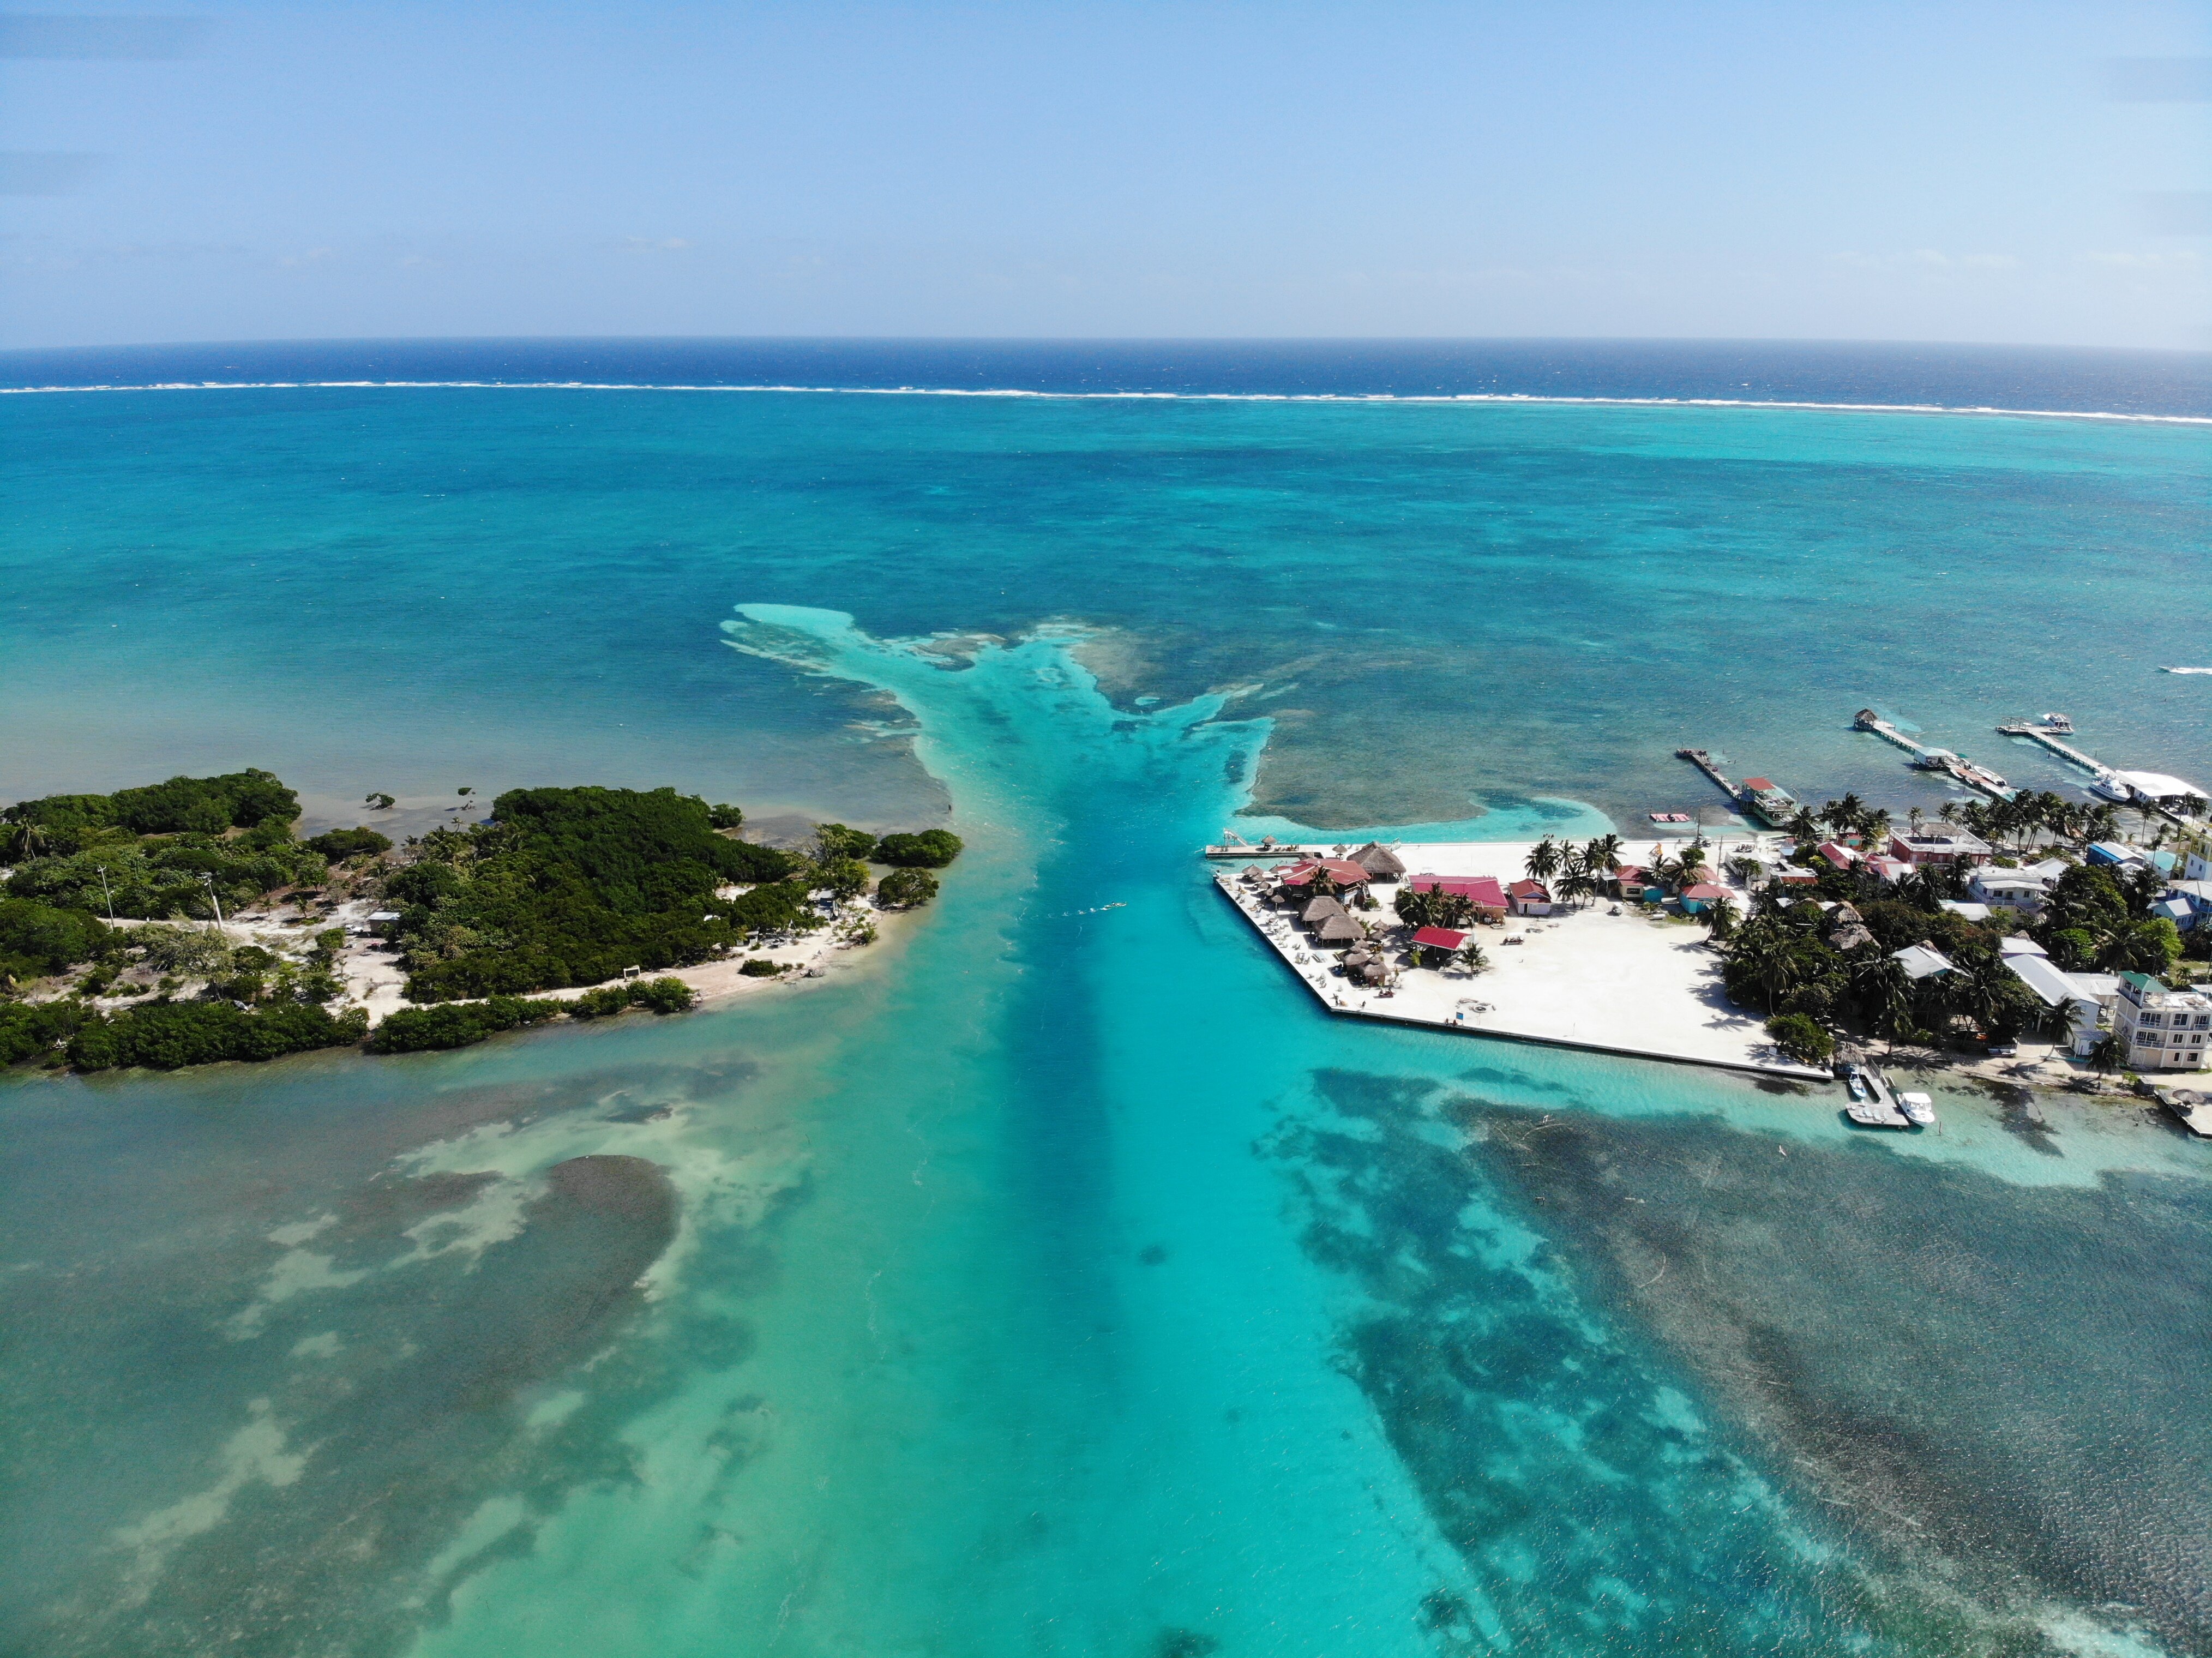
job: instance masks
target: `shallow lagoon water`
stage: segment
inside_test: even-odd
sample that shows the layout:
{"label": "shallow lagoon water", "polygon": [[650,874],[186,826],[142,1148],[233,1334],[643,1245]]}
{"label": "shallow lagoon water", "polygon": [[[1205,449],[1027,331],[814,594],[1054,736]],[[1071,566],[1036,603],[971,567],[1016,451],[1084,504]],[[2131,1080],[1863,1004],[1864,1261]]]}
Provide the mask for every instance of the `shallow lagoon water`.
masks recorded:
{"label": "shallow lagoon water", "polygon": [[[2203,1394],[2202,1148],[2094,1108],[1946,1095],[1939,1133],[1869,1140],[1818,1096],[1678,1068],[1327,1021],[1211,890],[1189,848],[1230,820],[1285,734],[1260,697],[1178,696],[1170,677],[1109,679],[1146,641],[1115,621],[921,643],[787,600],[703,612],[696,683],[726,672],[794,753],[831,741],[867,756],[887,811],[952,809],[970,847],[935,909],[880,970],[686,1019],[538,1033],[458,1054],[375,1062],[331,1057],[166,1078],[8,1084],[9,1510],[0,1628],[23,1651],[1251,1653],[2200,1651],[2206,1644],[2203,1431],[2177,1404]],[[1592,822],[1572,793],[1529,781],[1491,793],[1475,833]],[[560,675],[481,687],[523,708],[514,754],[544,743],[517,686],[556,695]],[[714,720],[678,698],[666,743],[705,744]],[[732,771],[765,766],[748,730],[721,736]],[[242,627],[283,667],[285,645],[249,604]],[[947,604],[909,633],[998,620]],[[586,679],[571,704],[587,732],[606,703]],[[612,609],[676,602],[634,580]],[[854,712],[901,737],[837,734]]]}

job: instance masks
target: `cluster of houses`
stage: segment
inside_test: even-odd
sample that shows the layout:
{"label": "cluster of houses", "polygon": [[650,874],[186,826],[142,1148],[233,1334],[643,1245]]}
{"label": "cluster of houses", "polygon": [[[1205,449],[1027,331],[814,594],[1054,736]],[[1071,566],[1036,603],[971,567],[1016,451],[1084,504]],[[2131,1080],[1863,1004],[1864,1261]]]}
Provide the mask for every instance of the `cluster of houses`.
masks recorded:
{"label": "cluster of houses", "polygon": [[[2172,989],[2148,975],[2069,972],[2051,963],[2042,946],[2026,936],[2009,935],[2000,943],[2004,965],[2049,1007],[2068,1009],[2069,1045],[2077,1057],[2087,1057],[2106,1026],[2119,1037],[2127,1065],[2136,1071],[2203,1068],[2212,1042],[2212,998],[2197,991]],[[2042,911],[2052,886],[2073,865],[2057,857],[2009,869],[1993,864],[1994,848],[1978,837],[1948,824],[1893,833],[1884,853],[1872,855],[1836,841],[1817,847],[1819,855],[1837,868],[1856,868],[1892,881],[1929,864],[1966,868],[1967,899],[1940,902],[1941,908],[1976,922],[2000,909],[2028,918]],[[2204,848],[2175,853],[2100,841],[2087,847],[2087,861],[2124,875],[2146,867],[2159,872],[2164,890],[2150,912],[2185,931],[2212,923],[2212,858]],[[1914,980],[1956,969],[1940,952],[1923,944],[1893,952]],[[1841,950],[1869,938],[1849,905],[1832,910],[1831,944]],[[1817,878],[1812,872],[1782,865],[1770,870],[1770,879],[1810,885]]]}

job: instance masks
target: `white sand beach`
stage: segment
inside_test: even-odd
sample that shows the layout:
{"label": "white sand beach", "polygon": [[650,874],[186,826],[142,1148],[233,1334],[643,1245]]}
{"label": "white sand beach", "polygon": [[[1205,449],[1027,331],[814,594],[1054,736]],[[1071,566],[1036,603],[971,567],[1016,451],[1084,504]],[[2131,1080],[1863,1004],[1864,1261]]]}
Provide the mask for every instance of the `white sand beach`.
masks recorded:
{"label": "white sand beach", "polygon": [[[1228,863],[1217,872],[1222,889],[1331,1011],[1630,1054],[1812,1078],[1827,1074],[1792,1062],[1775,1050],[1758,1015],[1731,1005],[1722,988],[1719,961],[1701,924],[1666,912],[1657,920],[1638,906],[1600,900],[1543,917],[1508,917],[1502,925],[1474,929],[1491,965],[1481,972],[1401,966],[1405,932],[1389,907],[1397,886],[1377,884],[1382,909],[1358,914],[1386,944],[1397,981],[1388,993],[1358,986],[1331,971],[1337,952],[1320,947],[1291,913],[1271,907],[1241,879],[1242,863]],[[1522,878],[1533,842],[1462,842],[1391,846],[1410,874],[1496,877],[1503,885]],[[1722,872],[1711,878],[1729,890],[1740,914],[1748,909],[1748,894]],[[1631,841],[1621,854],[1627,862],[1641,862],[1646,849]],[[1734,853],[1735,841],[1709,854],[1717,862]]]}
{"label": "white sand beach", "polygon": [[[854,944],[832,925],[787,942],[758,947],[713,963],[646,973],[647,978],[673,977],[691,987],[702,1005],[780,989],[787,992],[889,955],[921,911],[881,911],[866,904],[849,907],[849,914],[873,924],[878,936],[872,944]],[[344,1005],[366,1009],[373,1026],[392,1012],[411,1005],[404,997],[404,973],[395,957],[375,937],[349,936],[336,969],[345,985]],[[741,970],[745,959],[770,959],[787,970],[775,977],[745,975]],[[343,908],[321,926],[357,923],[372,906],[365,903]],[[593,987],[575,987],[530,993],[535,998],[565,1000],[580,998]]]}

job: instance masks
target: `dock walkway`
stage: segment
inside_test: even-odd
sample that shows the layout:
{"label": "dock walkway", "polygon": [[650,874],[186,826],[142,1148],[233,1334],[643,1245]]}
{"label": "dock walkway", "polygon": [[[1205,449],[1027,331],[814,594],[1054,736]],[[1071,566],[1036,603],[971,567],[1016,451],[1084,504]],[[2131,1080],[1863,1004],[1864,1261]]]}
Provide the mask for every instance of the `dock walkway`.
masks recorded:
{"label": "dock walkway", "polygon": [[[1814,1083],[1831,1083],[1830,1072],[1776,1060],[1733,1057],[1686,1042],[1677,1048],[1657,1043],[1609,1042],[1535,1028],[1502,1017],[1495,1007],[1469,993],[1448,1012],[1417,1011],[1416,999],[1389,998],[1330,975],[1330,958],[1297,930],[1289,914],[1272,909],[1227,871],[1214,875],[1214,884],[1330,1015],[1648,1060],[1694,1065]],[[1694,1020],[1705,1011],[1692,999],[1685,999],[1684,1020]],[[1238,848],[1239,855],[1253,853],[1256,848]],[[1288,849],[1269,849],[1269,855]]]}
{"label": "dock walkway", "polygon": [[1739,801],[1741,793],[1736,785],[1718,768],[1707,750],[1696,748],[1681,748],[1675,751],[1676,757],[1687,761],[1696,767],[1720,788],[1733,805]]}
{"label": "dock walkway", "polygon": [[1847,1098],[1846,1111],[1851,1120],[1863,1126],[1909,1130],[1913,1126],[1899,1105],[1887,1078],[1875,1066],[1863,1065],[1859,1072],[1870,1097],[1863,1102]]}
{"label": "dock walkway", "polygon": [[2109,774],[2112,769],[2081,750],[2063,741],[2047,727],[2036,722],[2021,721],[2001,725],[1996,729],[2000,734],[2027,738],[2074,764],[2100,778]]}
{"label": "dock walkway", "polygon": [[1943,773],[1966,786],[1999,799],[2010,799],[2015,792],[2002,776],[1954,751],[1933,748],[1918,743],[1869,709],[1862,709],[1855,717],[1855,726],[1914,755],[1917,768]]}
{"label": "dock walkway", "polygon": [[2186,1087],[2160,1086],[2153,1090],[2154,1096],[2195,1136],[2212,1139],[2212,1098],[2205,1091]]}

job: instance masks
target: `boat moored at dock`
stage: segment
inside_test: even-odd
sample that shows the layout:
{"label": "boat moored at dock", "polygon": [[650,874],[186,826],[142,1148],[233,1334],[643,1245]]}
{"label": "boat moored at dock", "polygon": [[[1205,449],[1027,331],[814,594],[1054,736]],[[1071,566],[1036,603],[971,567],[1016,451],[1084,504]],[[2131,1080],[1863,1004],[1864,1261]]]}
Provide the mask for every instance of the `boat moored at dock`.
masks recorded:
{"label": "boat moored at dock", "polygon": [[1970,788],[2000,799],[2010,799],[2015,792],[2004,777],[1953,750],[1929,747],[1916,741],[1870,708],[1861,708],[1855,717],[1854,726],[1909,751],[1914,757],[1909,763],[1916,769],[1942,773]]}

